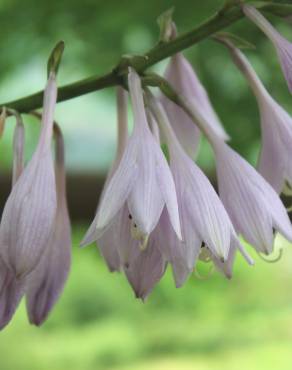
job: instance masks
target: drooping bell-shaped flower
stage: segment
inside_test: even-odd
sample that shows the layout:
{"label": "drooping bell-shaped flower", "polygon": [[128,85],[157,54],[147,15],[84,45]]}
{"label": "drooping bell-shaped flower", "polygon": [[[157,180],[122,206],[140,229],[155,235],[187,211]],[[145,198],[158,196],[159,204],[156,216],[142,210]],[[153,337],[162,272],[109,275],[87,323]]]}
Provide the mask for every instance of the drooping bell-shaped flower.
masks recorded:
{"label": "drooping bell-shaped flower", "polygon": [[161,214],[164,207],[166,207],[173,227],[179,238],[181,237],[180,224],[175,186],[171,173],[164,155],[149,128],[144,107],[143,96],[140,78],[134,70],[130,67],[128,82],[132,102],[134,119],[134,127],[133,132],[128,141],[120,162],[104,190],[96,217],[95,221],[96,229],[101,230],[101,234],[108,227],[113,220],[114,216],[126,205],[132,218],[132,221],[135,226],[133,237],[139,240],[142,249],[146,247],[149,234],[153,231],[159,220]]}
{"label": "drooping bell-shaped flower", "polygon": [[201,240],[190,219],[186,213],[184,205],[179,206],[181,220],[183,241],[181,241],[177,238],[173,231],[166,213],[164,209],[158,225],[158,231],[157,236],[158,242],[157,244],[162,255],[172,266],[173,275],[176,287],[178,288],[182,286],[194,269],[201,246]]}
{"label": "drooping bell-shaped flower", "polygon": [[129,251],[128,257],[129,261],[128,265],[124,267],[125,274],[135,293],[136,298],[140,298],[144,301],[151,292],[153,288],[160,280],[164,274],[166,269],[167,263],[164,257],[160,251],[158,243],[159,239],[156,238],[157,231],[155,231],[151,234],[146,250],[141,250],[136,244]]}
{"label": "drooping bell-shaped flower", "polygon": [[256,97],[260,112],[262,136],[262,146],[258,164],[258,170],[262,175],[273,187],[277,193],[280,193],[286,180],[292,187],[292,118],[273,98],[268,92],[258,77],[247,59],[239,49],[229,46],[235,62],[239,67],[247,79]]}
{"label": "drooping bell-shaped flower", "polygon": [[[144,302],[148,296],[164,274],[167,266],[167,262],[158,244],[162,241],[160,235],[166,231],[163,228],[163,219],[167,219],[171,233],[175,234],[168,215],[166,208],[164,208],[157,226],[151,234],[146,248],[142,250],[139,247],[139,242],[133,238],[136,231],[136,225],[132,220],[132,216],[128,214],[128,221],[127,218],[127,214],[121,215],[120,222],[118,227],[120,244],[119,250],[120,260],[122,264],[124,272],[135,294],[136,298],[141,298]],[[160,144],[160,133],[159,128],[150,110],[146,108],[147,117],[151,131],[158,144]],[[128,209],[124,209],[124,213],[128,211]]]}
{"label": "drooping bell-shaped flower", "polygon": [[56,152],[56,163],[55,167],[57,198],[57,210],[47,247],[40,261],[28,278],[26,293],[27,308],[29,319],[32,324],[39,325],[43,323],[62,292],[63,288],[68,276],[71,260],[71,230],[66,198],[66,183],[64,161],[64,146],[63,137],[60,129],[55,124]]}
{"label": "drooping bell-shaped flower", "polygon": [[290,42],[279,33],[258,10],[251,5],[243,4],[242,7],[243,11],[248,18],[252,21],[263,31],[273,44],[277,52],[285,78],[287,82],[290,91],[292,94],[292,43]]}
{"label": "drooping bell-shaped flower", "polygon": [[237,249],[233,244],[230,249],[228,257],[226,261],[223,261],[219,259],[215,256],[213,254],[208,247],[204,246],[201,249],[200,255],[199,256],[199,260],[203,262],[212,263],[218,271],[224,274],[227,279],[231,279],[232,277],[233,271],[233,267],[236,255]]}
{"label": "drooping bell-shaped flower", "polygon": [[191,108],[181,99],[181,103],[190,116],[196,121],[200,128],[205,134],[213,147],[215,154],[220,197],[228,213],[237,233],[241,233],[247,241],[255,247],[257,251],[268,254],[273,251],[274,238],[273,234],[274,230],[278,231],[290,241],[292,238],[292,231],[291,224],[284,206],[278,195],[272,187],[252,166],[233,150],[224,142],[214,134],[200,109],[194,104]]}
{"label": "drooping bell-shaped flower", "polygon": [[[224,207],[214,189],[208,179],[200,169],[184,151],[177,139],[165,113],[161,105],[152,96],[148,96],[152,108],[167,140],[168,147],[170,155],[170,165],[173,175],[177,193],[181,221],[182,233],[182,242],[177,238],[167,224],[167,220],[164,220],[164,226],[165,230],[163,234],[166,239],[165,243],[161,242],[160,245],[166,256],[172,265],[177,286],[181,285],[188,275],[193,269],[201,250],[202,243],[208,246],[213,255],[220,260],[224,261],[228,258],[230,249],[232,246],[240,249],[245,256],[245,253],[237,238],[234,228]],[[252,261],[246,256],[249,262]]]}
{"label": "drooping bell-shaped flower", "polygon": [[[164,273],[166,263],[157,246],[156,231],[152,232],[149,238],[146,248],[142,250],[139,246],[139,241],[136,237],[137,229],[126,203],[123,206],[114,217],[110,224],[101,235],[96,229],[96,221],[93,222],[81,244],[86,244],[95,240],[107,264],[110,271],[124,271],[125,274],[135,293],[136,297],[145,300],[155,285],[160,279]],[[109,182],[119,164],[127,143],[128,135],[127,108],[127,93],[123,88],[117,87],[118,125],[118,140],[116,157],[105,184],[102,197]]]}
{"label": "drooping bell-shaped flower", "polygon": [[278,195],[268,182],[245,160],[225,143],[213,138],[213,146],[215,151],[217,175],[218,179],[220,197],[232,221],[236,231],[242,235],[259,252],[267,254],[273,252],[274,236],[274,230],[277,231],[289,240],[292,240],[292,230],[290,221],[285,208]]}
{"label": "drooping bell-shaped flower", "polygon": [[[166,266],[166,262],[157,246],[157,226],[150,236],[146,238],[145,242],[141,244],[141,233],[130,212],[127,201],[113,218],[108,227],[101,232],[96,229],[96,217],[81,244],[84,245],[96,241],[99,248],[108,266],[110,271],[123,270],[135,293],[135,297],[145,300],[154,287],[164,274]],[[117,152],[115,160],[107,178],[101,197],[103,197],[109,182],[117,169],[119,165],[127,144],[128,136],[127,109],[127,93],[123,88],[117,88],[118,124],[118,141]],[[157,127],[152,127],[153,121],[149,122],[155,137],[158,133]],[[169,218],[166,210],[166,218]],[[146,117],[150,120],[149,116]],[[100,206],[97,212],[99,212]]]}
{"label": "drooping bell-shaped flower", "polygon": [[20,301],[23,296],[25,289],[26,279],[17,279],[12,271],[6,266],[4,262],[0,258],[0,330],[4,328],[10,321]]}
{"label": "drooping bell-shaped flower", "polygon": [[[126,205],[125,205],[114,218],[114,221],[97,242],[99,244],[101,239],[103,248],[102,253],[110,270],[115,271],[119,270],[124,272],[135,294],[136,298],[140,298],[144,301],[162,277],[166,268],[166,261],[161,252],[158,246],[158,234],[160,226],[160,221],[150,236],[144,249],[142,249],[138,238],[135,237],[137,227],[133,221],[132,217]],[[112,236],[110,239],[109,229]],[[167,218],[168,219],[167,213],[164,209]],[[102,237],[106,234],[106,238]]]}
{"label": "drooping bell-shaped flower", "polygon": [[[110,271],[123,271],[132,287],[136,297],[145,300],[154,287],[162,277],[165,271],[166,266],[166,262],[158,246],[158,239],[157,235],[160,230],[160,221],[149,237],[144,248],[141,248],[141,243],[135,233],[139,233],[126,204],[124,205],[114,218],[114,220],[102,235],[97,239],[97,243],[100,249],[102,254],[106,261]],[[164,211],[168,220],[167,211]]]}
{"label": "drooping bell-shaped flower", "polygon": [[14,272],[15,276],[19,278],[23,277],[29,273],[35,268],[41,257],[44,253],[47,246],[56,210],[56,194],[55,179],[52,155],[51,150],[51,142],[53,122],[53,116],[57,93],[57,87],[54,73],[51,73],[45,90],[44,101],[44,109],[42,119],[42,125],[40,137],[36,150],[32,158],[16,182],[6,202],[2,217],[0,229],[0,256],[8,267]]}
{"label": "drooping bell-shaped flower", "polygon": [[[122,228],[123,230],[123,223],[128,221],[127,220],[129,213],[127,206],[124,206],[113,218],[109,226],[101,234],[96,227],[97,214],[81,243],[81,245],[86,245],[93,242],[97,242],[97,245],[106,262],[108,267],[111,272],[115,271],[119,271],[121,267],[121,263],[118,251],[123,235]],[[128,103],[128,93],[121,87],[117,87],[117,149],[115,158],[112,166],[108,174],[101,196],[102,198],[108,183],[117,169],[126,146],[128,138],[128,120],[127,115]],[[99,207],[97,211],[98,214]]]}
{"label": "drooping bell-shaped flower", "polygon": [[[26,279],[17,279],[14,274],[6,265],[0,257],[0,329],[4,328],[10,321],[23,295],[26,282]],[[25,135],[23,122],[19,114],[13,111],[12,113],[16,118],[16,127],[14,132],[13,145],[13,160],[12,183],[13,186],[21,174],[23,169],[24,157],[24,149]]]}
{"label": "drooping bell-shaped flower", "polygon": [[[175,90],[178,94],[183,96],[191,105],[195,102],[200,105],[210,124],[215,133],[223,140],[228,140],[229,138],[212,106],[207,93],[204,87],[201,83],[194,69],[181,52],[171,57],[165,73],[164,77]],[[160,99],[170,120],[171,125],[177,137],[187,154],[193,158],[194,158],[198,148],[200,135],[200,131],[184,110],[163,95]],[[176,36],[175,26],[173,24],[173,37]]]}

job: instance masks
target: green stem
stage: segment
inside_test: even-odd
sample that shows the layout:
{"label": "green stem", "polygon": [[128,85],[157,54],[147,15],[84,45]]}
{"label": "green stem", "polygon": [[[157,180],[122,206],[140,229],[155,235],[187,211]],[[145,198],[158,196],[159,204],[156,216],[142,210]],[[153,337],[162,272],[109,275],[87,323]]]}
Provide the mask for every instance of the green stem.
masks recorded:
{"label": "green stem", "polygon": [[[121,79],[113,73],[108,74],[100,77],[93,77],[89,78],[70,84],[63,86],[58,89],[58,102],[64,101],[76,97],[95,91],[103,89],[103,88],[117,85],[121,83]],[[2,104],[0,105],[14,109],[22,113],[27,113],[33,110],[37,109],[41,107],[43,103],[43,91],[39,92],[31,95],[14,101]]]}
{"label": "green stem", "polygon": [[[58,95],[58,102],[74,98],[88,93],[124,83],[124,78],[127,74],[128,65],[131,65],[140,73],[158,62],[179,52],[223,29],[244,17],[239,5],[225,6],[209,19],[197,27],[190,31],[182,34],[175,39],[168,42],[160,42],[143,56],[124,57],[110,73],[99,77],[94,76],[59,88]],[[13,101],[4,103],[0,105],[14,109],[20,112],[28,112],[41,107],[43,99],[43,90],[32,95]],[[254,3],[257,8],[281,16],[287,16],[292,15],[292,5],[284,4],[261,2]]]}

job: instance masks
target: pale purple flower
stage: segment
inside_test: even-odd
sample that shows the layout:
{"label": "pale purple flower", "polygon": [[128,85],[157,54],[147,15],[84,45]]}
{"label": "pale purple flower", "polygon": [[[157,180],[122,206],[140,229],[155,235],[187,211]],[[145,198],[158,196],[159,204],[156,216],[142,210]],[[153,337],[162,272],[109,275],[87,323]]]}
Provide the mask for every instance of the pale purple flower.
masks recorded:
{"label": "pale purple flower", "polygon": [[218,260],[225,261],[229,255],[230,248],[234,247],[239,248],[250,262],[238,240],[234,228],[224,207],[214,189],[208,179],[200,169],[184,151],[177,139],[165,113],[162,107],[153,97],[149,95],[150,104],[167,140],[168,147],[170,154],[170,165],[173,175],[177,193],[181,221],[182,235],[182,240],[179,240],[172,231],[166,218],[162,218],[162,227],[164,230],[160,236],[162,239],[159,245],[166,258],[172,265],[177,286],[181,286],[184,281],[191,272],[201,251],[201,246],[203,242]]}
{"label": "pale purple flower", "polygon": [[12,271],[8,269],[4,262],[0,258],[0,330],[4,328],[10,321],[20,301],[23,296],[26,282],[26,279],[17,279]]}
{"label": "pale purple flower", "polygon": [[[115,239],[112,238],[107,246],[111,252],[113,249],[113,244],[116,248],[113,250],[118,253],[119,269],[123,270],[135,293],[136,298],[140,298],[144,301],[152,290],[162,277],[166,268],[166,261],[161,252],[158,243],[161,240],[157,237],[161,231],[160,225],[162,216],[156,227],[149,237],[147,244],[142,250],[139,241],[135,239],[136,226],[128,209],[125,205],[115,217],[114,225],[109,226],[114,234]],[[113,266],[117,260],[115,255],[111,255],[110,261]],[[169,220],[166,210],[164,208],[165,217]]]}
{"label": "pale purple flower", "polygon": [[251,66],[247,59],[240,50],[230,47],[234,60],[248,80],[257,100],[260,112],[262,136],[262,147],[259,159],[258,170],[262,175],[273,187],[277,193],[280,193],[286,180],[292,186],[292,118],[269,94]]}
{"label": "pale purple flower", "polygon": [[135,293],[136,298],[140,298],[144,301],[150,293],[155,285],[158,283],[164,274],[166,269],[167,263],[160,251],[158,244],[158,240],[155,236],[155,230],[151,235],[146,249],[142,250],[136,245],[131,248],[128,255],[129,261],[128,265],[124,267],[125,274]]}
{"label": "pale purple flower", "polygon": [[[161,252],[158,246],[158,235],[160,228],[160,221],[150,236],[144,249],[141,249],[140,241],[135,236],[137,229],[128,208],[125,204],[120,211],[115,215],[112,223],[101,236],[97,239],[97,243],[100,249],[102,254],[105,259],[110,271],[124,271],[135,293],[136,298],[146,299],[149,294],[164,274],[166,267],[166,261]],[[166,211],[164,210],[167,219],[169,219]],[[92,236],[94,239],[94,232]]]}
{"label": "pale purple flower", "polygon": [[133,238],[133,230],[135,226],[128,216],[129,216],[128,210],[124,208],[120,216],[120,223],[118,224],[117,235],[119,242],[117,249],[121,265],[120,267],[124,272],[135,294],[136,298],[140,298],[144,301],[165,273],[167,262],[160,250],[158,243],[158,234],[160,231],[160,221],[155,229],[151,234],[147,243],[147,247],[141,249],[139,242]]}
{"label": "pale purple flower", "polygon": [[56,129],[56,163],[55,167],[56,177],[57,203],[57,209],[55,219],[46,250],[37,266],[28,277],[26,293],[27,309],[30,322],[36,325],[42,324],[59,297],[62,291],[68,276],[71,260],[71,230],[66,198],[66,184],[64,162],[64,146],[63,137],[61,131]]}
{"label": "pale purple flower", "polygon": [[[24,293],[24,289],[26,281],[25,279],[17,279],[12,271],[8,268],[4,262],[0,258],[0,329],[2,329],[8,324],[12,317]],[[24,147],[25,135],[23,123],[21,117],[15,112],[13,113],[16,118],[16,127],[14,132],[13,147],[13,164],[12,183],[13,187],[19,177],[23,169]]]}
{"label": "pale purple flower", "polygon": [[237,233],[241,233],[248,242],[254,246],[257,251],[268,254],[273,251],[274,238],[273,231],[278,231],[289,240],[292,240],[292,231],[291,224],[284,206],[278,195],[269,183],[247,162],[238,154],[234,151],[223,141],[214,134],[200,108],[195,105],[189,106],[185,102],[185,108],[196,121],[201,130],[203,131],[214,148],[220,197],[228,213]]}
{"label": "pale purple flower", "polygon": [[[187,99],[190,105],[194,103],[199,104],[203,112],[216,135],[224,140],[230,139],[224,130],[222,125],[210,102],[207,92],[199,80],[194,69],[183,55],[182,53],[175,54],[177,55],[172,56],[165,72],[165,78],[176,91],[180,95]],[[161,101],[166,111],[173,129],[178,139],[188,155],[194,158],[199,145],[200,131],[189,116],[177,105],[163,95]]]}
{"label": "pale purple flower", "polygon": [[105,230],[105,231],[96,241],[100,251],[107,265],[110,272],[120,271],[121,267],[121,263],[120,258],[118,251],[119,242],[117,230],[119,217],[116,215],[113,222],[110,227]]}
{"label": "pale purple flower", "polygon": [[243,11],[247,17],[255,23],[266,35],[270,39],[274,46],[277,52],[281,65],[282,69],[290,91],[292,94],[292,43],[290,42],[279,33],[267,20],[259,11],[252,6],[247,4],[243,4],[242,7]]}
{"label": "pale purple flower", "polygon": [[[139,241],[135,239],[136,226],[132,219],[127,206],[124,206],[115,217],[115,223],[108,228],[114,230],[115,242],[117,247],[114,251],[118,251],[118,257],[112,252],[111,259],[112,263],[119,260],[119,267],[122,268],[131,286],[135,293],[136,298],[140,298],[144,301],[162,277],[166,269],[167,262],[161,252],[158,243],[160,242],[159,233],[165,231],[161,227],[161,221],[163,213],[170,224],[166,208],[163,211],[159,221],[156,227],[150,236],[146,247],[142,251],[139,245]],[[157,142],[159,143],[159,128],[150,111],[146,108],[147,117],[151,130]],[[170,225],[171,231],[174,233],[172,226]],[[107,250],[111,251],[114,249],[112,247]],[[102,235],[106,234],[108,230]]]}
{"label": "pale purple flower", "polygon": [[[85,238],[82,243],[90,242],[90,240],[96,241],[107,264],[110,271],[124,271],[125,274],[135,293],[136,298],[146,299],[149,294],[164,274],[166,266],[165,258],[163,257],[157,244],[158,240],[157,236],[160,229],[160,221],[150,236],[146,247],[142,251],[139,241],[135,239],[135,234],[136,226],[126,204],[114,217],[110,225],[100,237],[96,237],[95,226],[93,222],[88,232],[88,242]],[[166,211],[162,211],[166,213],[166,218],[169,219]]]}
{"label": "pale purple flower", "polygon": [[186,215],[184,206],[180,206],[180,211],[183,241],[179,240],[173,231],[166,213],[164,209],[159,222],[157,235],[158,241],[157,245],[161,253],[167,261],[171,264],[176,287],[181,287],[193,271],[197,259],[200,252],[201,244],[202,244],[201,240],[193,226],[191,218],[192,215]]}
{"label": "pale purple flower", "polygon": [[16,125],[14,133],[13,142],[13,161],[12,182],[13,187],[14,185],[18,179],[22,172],[24,167],[24,151],[25,135],[25,131],[21,116],[17,113],[15,113],[16,121]]}
{"label": "pale purple flower", "polygon": [[200,255],[199,256],[199,260],[204,262],[213,263],[213,264],[218,271],[222,273],[227,277],[225,278],[231,279],[232,277],[233,271],[233,267],[236,255],[237,248],[235,248],[233,244],[230,249],[228,257],[226,261],[222,261],[212,254],[208,247],[204,246],[201,249]]}
{"label": "pale purple flower", "polygon": [[41,133],[37,148],[31,160],[17,180],[5,205],[2,217],[0,229],[0,254],[5,263],[14,273],[17,278],[23,277],[29,273],[35,268],[46,248],[50,234],[51,228],[54,220],[56,208],[56,196],[55,179],[51,149],[51,143],[54,109],[56,101],[57,91],[55,76],[51,73],[46,87],[44,99],[44,108]]}
{"label": "pale purple flower", "polygon": [[[157,233],[159,223],[149,237],[141,241],[141,233],[129,209],[126,201],[121,208],[115,215],[105,229],[101,230],[96,229],[96,217],[81,244],[84,245],[96,241],[111,272],[123,270],[135,293],[136,297],[145,300],[155,285],[161,278],[165,272],[166,262],[161,253],[157,245]],[[127,103],[127,93],[121,88],[117,88],[118,108],[118,144],[116,157],[105,184],[101,197],[102,200],[108,185],[117,170],[119,166],[128,142]],[[156,139],[158,134],[156,123],[150,120],[151,116],[147,115]],[[169,217],[165,208],[166,217]],[[100,205],[97,212],[100,212]]]}
{"label": "pale purple flower", "polygon": [[175,231],[179,238],[181,237],[180,224],[175,187],[171,173],[164,155],[149,128],[144,107],[143,96],[140,79],[136,72],[130,67],[128,82],[132,103],[134,119],[134,127],[133,132],[127,143],[120,162],[104,190],[96,217],[94,221],[96,229],[102,232],[106,230],[110,225],[115,215],[126,205],[132,218],[132,221],[135,226],[133,230],[132,236],[139,241],[142,249],[146,247],[149,235],[154,229],[158,222],[164,207],[167,208],[171,223]]}
{"label": "pale purple flower", "polygon": [[[172,225],[170,223],[166,208],[162,212],[160,219],[156,227],[150,236],[146,247],[142,251],[139,247],[139,242],[132,237],[135,234],[136,226],[132,219],[126,206],[120,215],[120,222],[117,226],[119,245],[118,251],[124,272],[131,286],[135,293],[136,298],[141,298],[144,302],[155,286],[160,280],[164,274],[167,266],[167,262],[160,249],[159,244],[161,241],[160,234],[164,232],[162,225],[164,217],[168,222],[172,233],[174,233]],[[146,108],[147,119],[152,133],[158,143],[160,143],[160,135],[159,128],[150,110]]]}
{"label": "pale purple flower", "polygon": [[267,181],[246,161],[226,144],[217,139],[213,138],[213,145],[215,153],[217,166],[216,165],[220,196],[237,232],[241,234],[259,252],[268,254],[273,251],[274,238],[273,231],[278,231],[289,240],[292,241],[292,231],[291,224],[284,206],[277,194]]}
{"label": "pale purple flower", "polygon": [[[81,243],[81,245],[85,245],[96,242],[105,260],[110,271],[119,271],[121,267],[121,263],[118,251],[118,249],[122,235],[120,235],[121,223],[126,222],[129,214],[127,209],[124,217],[124,209],[128,207],[123,207],[113,218],[110,224],[103,232],[99,232],[96,227],[96,216]],[[101,196],[102,198],[108,183],[115,172],[119,164],[126,146],[128,138],[128,126],[127,109],[128,93],[121,87],[117,87],[117,150],[115,159],[107,177]],[[97,211],[98,214],[99,207]]]}

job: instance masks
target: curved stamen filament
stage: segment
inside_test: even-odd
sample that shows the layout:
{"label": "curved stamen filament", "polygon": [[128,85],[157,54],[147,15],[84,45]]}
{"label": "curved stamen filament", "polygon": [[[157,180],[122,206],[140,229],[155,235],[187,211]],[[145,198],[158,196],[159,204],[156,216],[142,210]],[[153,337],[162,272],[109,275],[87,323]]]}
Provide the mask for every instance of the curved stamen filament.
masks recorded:
{"label": "curved stamen filament", "polygon": [[284,195],[288,196],[292,196],[292,189],[290,185],[286,182],[284,185],[282,192]]}
{"label": "curved stamen filament", "polygon": [[281,247],[278,252],[278,255],[272,259],[269,259],[259,252],[257,253],[260,258],[264,261],[268,263],[275,263],[279,261],[282,257],[283,253],[283,249]]}
{"label": "curved stamen filament", "polygon": [[131,214],[129,214],[129,218],[131,221],[131,225],[130,229],[132,238],[138,241],[139,241],[139,247],[141,251],[145,250],[147,247],[149,236],[149,235],[142,232],[134,221]]}
{"label": "curved stamen filament", "polygon": [[212,261],[211,257],[211,253],[207,247],[206,247],[204,243],[202,243],[201,251],[199,255],[199,260],[205,263],[208,263]]}

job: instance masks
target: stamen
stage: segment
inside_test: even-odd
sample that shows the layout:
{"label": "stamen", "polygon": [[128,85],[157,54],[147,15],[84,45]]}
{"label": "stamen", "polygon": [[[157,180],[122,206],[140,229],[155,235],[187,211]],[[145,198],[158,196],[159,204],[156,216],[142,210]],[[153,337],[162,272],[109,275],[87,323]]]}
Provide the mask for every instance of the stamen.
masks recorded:
{"label": "stamen", "polygon": [[148,241],[149,237],[149,235],[145,235],[147,236],[144,236],[142,241],[140,241],[139,246],[140,250],[143,251],[147,248]]}
{"label": "stamen", "polygon": [[275,258],[271,259],[266,258],[264,255],[259,252],[257,252],[258,256],[264,261],[268,263],[275,263],[279,261],[282,257],[283,253],[283,249],[281,247],[278,252],[278,254]]}
{"label": "stamen", "polygon": [[197,268],[194,269],[194,274],[197,279],[202,280],[207,280],[211,277],[214,272],[215,268],[214,270],[214,265],[211,265],[206,275],[202,275],[201,272],[200,274]]}
{"label": "stamen", "polygon": [[211,258],[211,254],[209,250],[205,245],[206,244],[202,243],[200,255],[199,253],[199,260],[203,262],[208,263],[212,261]]}
{"label": "stamen", "polygon": [[292,189],[288,182],[285,182],[282,192],[284,195],[288,196],[292,196]]}
{"label": "stamen", "polygon": [[139,247],[141,251],[145,250],[147,246],[148,242],[149,236],[150,235],[146,234],[139,229],[136,223],[132,220],[131,223],[131,234],[132,238],[138,241],[139,241]]}

